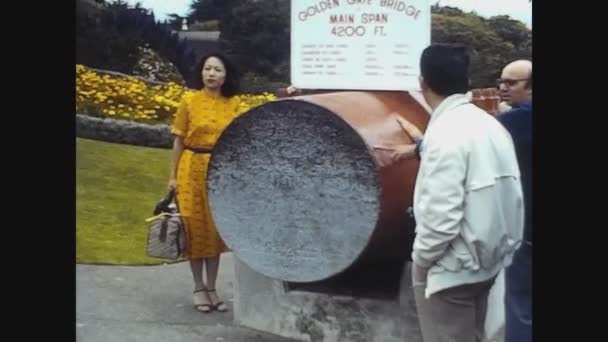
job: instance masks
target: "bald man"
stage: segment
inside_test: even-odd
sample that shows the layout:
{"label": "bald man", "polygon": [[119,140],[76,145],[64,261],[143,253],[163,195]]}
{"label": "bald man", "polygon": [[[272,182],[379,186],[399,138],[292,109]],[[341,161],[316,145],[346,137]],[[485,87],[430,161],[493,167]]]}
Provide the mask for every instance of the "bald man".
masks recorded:
{"label": "bald man", "polygon": [[520,169],[525,205],[525,219],[523,241],[513,258],[512,264],[505,271],[505,342],[532,342],[532,321],[531,304],[532,286],[531,282],[532,264],[532,183],[531,175],[532,171],[532,62],[527,60],[518,60],[509,64],[503,69],[501,77],[498,81],[501,93],[512,109],[500,115],[498,119],[509,132],[513,139]]}
{"label": "bald man", "polygon": [[532,62],[528,60],[517,60],[504,67],[501,77],[497,82],[500,89],[502,98],[512,107],[515,105],[520,105],[528,101],[531,101],[532,93]]}

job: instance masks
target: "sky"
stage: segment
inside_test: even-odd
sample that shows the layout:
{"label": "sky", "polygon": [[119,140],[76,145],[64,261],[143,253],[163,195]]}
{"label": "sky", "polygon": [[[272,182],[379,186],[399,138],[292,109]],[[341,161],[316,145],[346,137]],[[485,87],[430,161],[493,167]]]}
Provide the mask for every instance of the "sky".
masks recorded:
{"label": "sky", "polygon": [[[457,7],[465,11],[474,11],[481,16],[488,17],[498,15],[508,15],[515,19],[522,21],[530,28],[532,27],[532,6],[529,0],[439,0],[441,6],[448,6]],[[187,14],[191,0],[127,0],[126,2],[133,4],[140,2],[144,8],[148,8],[153,10],[156,18],[160,20],[164,20],[168,14],[175,13],[181,16],[185,16]],[[431,0],[431,4],[438,2],[435,0]]]}

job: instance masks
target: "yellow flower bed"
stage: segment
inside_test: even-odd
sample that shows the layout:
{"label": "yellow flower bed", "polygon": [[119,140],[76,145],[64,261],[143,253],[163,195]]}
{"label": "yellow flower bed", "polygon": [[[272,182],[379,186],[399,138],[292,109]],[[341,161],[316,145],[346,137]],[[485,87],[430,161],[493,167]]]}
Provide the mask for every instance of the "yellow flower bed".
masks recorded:
{"label": "yellow flower bed", "polygon": [[[172,82],[161,85],[150,84],[136,78],[100,74],[81,65],[76,65],[76,111],[83,114],[144,122],[159,123],[157,122],[171,123],[183,95],[194,92]],[[240,113],[244,112],[254,107],[276,99],[273,94],[265,93],[263,94],[247,94],[238,96],[241,104]]]}

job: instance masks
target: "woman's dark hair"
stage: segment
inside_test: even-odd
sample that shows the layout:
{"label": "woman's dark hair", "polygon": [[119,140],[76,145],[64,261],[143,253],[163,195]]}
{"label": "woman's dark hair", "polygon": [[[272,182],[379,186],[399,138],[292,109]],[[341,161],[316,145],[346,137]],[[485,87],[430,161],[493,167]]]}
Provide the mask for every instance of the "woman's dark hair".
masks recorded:
{"label": "woman's dark hair", "polygon": [[230,98],[239,92],[239,76],[235,66],[226,56],[218,52],[214,52],[206,55],[201,58],[193,70],[191,83],[191,87],[195,89],[201,90],[204,86],[202,78],[202,72],[205,62],[211,57],[217,57],[224,65],[226,75],[224,83],[221,87],[220,91],[222,96]]}
{"label": "woman's dark hair", "polygon": [[422,54],[420,62],[421,75],[430,89],[438,95],[446,97],[455,94],[465,94],[469,89],[468,71],[470,60],[465,47],[461,45],[445,44],[433,44],[425,49]]}

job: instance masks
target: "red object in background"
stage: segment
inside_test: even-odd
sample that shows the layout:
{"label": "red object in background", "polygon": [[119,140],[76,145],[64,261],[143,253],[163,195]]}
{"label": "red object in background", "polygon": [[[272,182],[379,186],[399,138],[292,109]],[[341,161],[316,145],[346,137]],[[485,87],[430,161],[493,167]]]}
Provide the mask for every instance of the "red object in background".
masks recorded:
{"label": "red object in background", "polygon": [[484,110],[490,114],[495,115],[498,113],[499,104],[501,100],[499,90],[495,88],[485,88],[481,89],[475,89],[471,90],[472,96],[472,100],[471,102]]}

